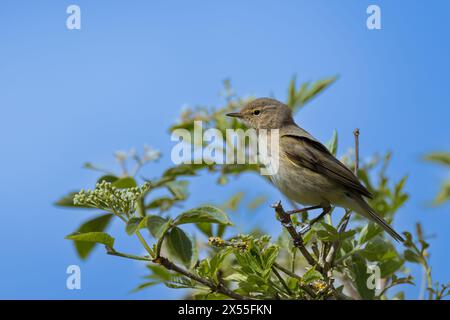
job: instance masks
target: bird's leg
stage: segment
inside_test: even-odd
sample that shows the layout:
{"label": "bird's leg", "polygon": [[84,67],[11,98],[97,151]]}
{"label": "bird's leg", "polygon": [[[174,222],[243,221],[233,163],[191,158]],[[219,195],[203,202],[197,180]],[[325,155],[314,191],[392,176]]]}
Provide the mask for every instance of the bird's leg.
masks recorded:
{"label": "bird's leg", "polygon": [[299,209],[298,209],[287,211],[286,210],[286,214],[292,215],[293,214],[301,213],[316,209],[322,208],[323,210],[323,206],[319,205],[315,206],[307,207]]}
{"label": "bird's leg", "polygon": [[331,206],[327,205],[329,206],[319,206],[317,207],[322,208],[322,212],[316,217],[310,221],[310,223],[305,225],[299,232],[302,235],[310,230],[313,225],[320,220],[327,214],[331,211]]}

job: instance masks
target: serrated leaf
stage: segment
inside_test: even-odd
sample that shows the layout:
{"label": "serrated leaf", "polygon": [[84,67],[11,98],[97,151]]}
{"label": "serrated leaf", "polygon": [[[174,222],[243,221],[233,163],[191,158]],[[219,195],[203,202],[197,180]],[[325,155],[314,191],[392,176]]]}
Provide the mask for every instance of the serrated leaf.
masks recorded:
{"label": "serrated leaf", "polygon": [[98,243],[103,244],[109,248],[113,248],[114,242],[115,239],[108,234],[103,232],[93,232],[81,233],[77,232],[79,233],[74,233],[69,235],[65,237],[65,239],[70,240]]}
{"label": "serrated leaf", "polygon": [[175,289],[180,289],[193,288],[191,289],[197,288],[197,283],[194,281],[186,277],[182,276],[177,276],[177,275],[170,278],[172,279],[164,283],[167,287]]}
{"label": "serrated leaf", "polygon": [[229,220],[227,215],[221,210],[217,208],[210,206],[204,206],[189,210],[185,212],[178,216],[175,220],[175,224],[179,225],[189,223],[214,223],[228,225],[232,225],[231,221]]}

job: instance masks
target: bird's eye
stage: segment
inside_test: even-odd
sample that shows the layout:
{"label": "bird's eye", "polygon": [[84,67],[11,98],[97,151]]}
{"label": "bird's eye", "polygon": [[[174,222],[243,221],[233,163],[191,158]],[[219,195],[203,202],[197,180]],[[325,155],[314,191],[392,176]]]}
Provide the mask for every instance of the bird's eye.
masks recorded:
{"label": "bird's eye", "polygon": [[258,115],[262,112],[259,110],[254,110],[253,113],[253,115]]}

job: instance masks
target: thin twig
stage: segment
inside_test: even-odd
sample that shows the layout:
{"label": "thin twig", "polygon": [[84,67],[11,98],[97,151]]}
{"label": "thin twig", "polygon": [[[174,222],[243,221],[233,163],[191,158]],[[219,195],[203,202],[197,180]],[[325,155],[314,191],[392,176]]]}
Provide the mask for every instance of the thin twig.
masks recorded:
{"label": "thin twig", "polygon": [[[330,250],[326,258],[324,267],[326,270],[330,270],[333,267],[336,256],[341,244],[341,240],[334,241]],[[355,146],[355,160],[354,173],[356,177],[358,176],[359,164],[359,136],[360,132],[358,128],[353,131],[354,136]],[[346,210],[345,214],[341,220],[338,225],[338,231],[340,234],[344,233],[349,222],[351,215],[351,210]]]}
{"label": "thin twig", "polygon": [[291,236],[293,238],[294,246],[297,247],[302,254],[311,266],[316,266],[316,270],[322,269],[318,264],[316,260],[313,258],[304,245],[302,236],[298,233],[293,225],[290,215],[285,212],[281,204],[281,201],[278,201],[276,204],[272,205],[279,219]]}
{"label": "thin twig", "polygon": [[272,266],[272,270],[275,275],[283,286],[286,291],[288,294],[288,295],[292,296],[293,293],[292,292],[288,286],[285,281],[282,277],[277,270],[275,266]]}
{"label": "thin twig", "polygon": [[129,259],[144,261],[152,261],[152,259],[148,256],[140,256],[129,254],[122,253],[117,251],[112,248],[108,247],[106,247],[107,254],[121,257]]}
{"label": "thin twig", "polygon": [[302,279],[301,277],[287,269],[277,263],[274,263],[273,266],[281,271],[287,275],[298,280],[300,280],[299,285],[299,287],[314,299],[317,296],[313,289],[308,286],[301,283]]}
{"label": "thin twig", "polygon": [[354,134],[355,144],[355,165],[354,172],[356,176],[358,176],[359,162],[359,135],[360,133],[359,128],[356,128],[353,133]]}

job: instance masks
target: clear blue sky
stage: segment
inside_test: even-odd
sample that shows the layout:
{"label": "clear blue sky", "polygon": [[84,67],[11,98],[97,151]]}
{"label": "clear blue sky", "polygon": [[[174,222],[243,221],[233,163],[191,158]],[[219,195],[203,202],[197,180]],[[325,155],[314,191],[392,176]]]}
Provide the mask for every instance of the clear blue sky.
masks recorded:
{"label": "clear blue sky", "polygon": [[[395,225],[400,230],[411,229],[417,220],[423,222],[427,232],[436,236],[431,242],[431,257],[436,281],[450,280],[448,251],[450,216],[450,207],[430,208],[426,205],[437,191],[439,183],[450,173],[420,160],[424,154],[433,150],[449,150],[450,93],[448,87],[450,68],[450,53],[448,15],[450,2],[442,1],[262,1],[80,1],[2,1],[0,8],[0,103],[2,124],[0,128],[1,205],[0,242],[0,298],[171,298],[182,294],[160,286],[135,294],[128,293],[146,272],[140,264],[105,255],[99,247],[87,262],[78,261],[71,243],[62,238],[90,216],[87,212],[65,210],[52,206],[52,202],[67,191],[92,185],[97,175],[80,167],[86,160],[114,167],[113,151],[148,144],[161,150],[167,156],[147,170],[151,176],[170,165],[168,155],[172,146],[166,129],[178,116],[184,104],[218,105],[222,79],[230,78],[237,93],[285,98],[288,81],[295,72],[303,80],[312,80],[339,73],[340,80],[298,115],[297,121],[320,140],[327,141],[335,127],[340,134],[341,151],[352,144],[352,129],[361,127],[361,152],[363,157],[393,149],[394,157],[388,174],[397,179],[406,174],[410,176],[406,187],[412,198],[398,215]],[[209,187],[206,200],[218,203],[238,189],[245,190],[253,183],[251,194],[265,193],[272,202],[280,197],[278,191],[254,182],[261,181],[254,177],[244,177],[237,188],[219,189],[207,176],[194,181],[188,207],[205,201],[202,191]],[[82,270],[82,291],[70,291],[65,288],[66,266],[79,263]],[[71,3],[79,4],[82,12],[82,29],[71,31],[65,28],[66,8]],[[379,4],[382,11],[382,31],[369,31],[365,25],[367,5]],[[121,248],[140,251],[137,242],[123,234],[122,226],[116,223],[109,231],[116,236]],[[272,231],[273,215],[269,213],[257,220],[267,230]],[[417,298],[418,288],[408,289],[408,297]],[[256,223],[254,217],[248,217],[249,223]]]}

